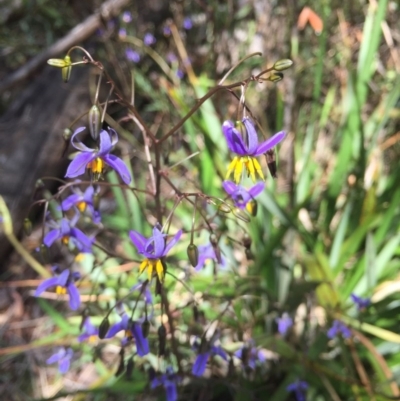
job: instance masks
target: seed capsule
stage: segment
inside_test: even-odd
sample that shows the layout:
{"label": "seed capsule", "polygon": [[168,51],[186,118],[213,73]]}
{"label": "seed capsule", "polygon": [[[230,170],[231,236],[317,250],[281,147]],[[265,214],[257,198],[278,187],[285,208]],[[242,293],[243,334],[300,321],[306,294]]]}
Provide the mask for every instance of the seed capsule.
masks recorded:
{"label": "seed capsule", "polygon": [[281,71],[285,70],[289,68],[293,65],[293,61],[289,59],[282,59],[275,62],[275,63],[273,67],[274,70],[277,71]]}
{"label": "seed capsule", "polygon": [[115,374],[116,377],[120,376],[123,372],[125,369],[124,351],[124,348],[121,348],[119,355],[120,355],[120,362],[117,370]]}
{"label": "seed capsule", "polygon": [[65,65],[66,66],[62,68],[62,77],[65,83],[66,83],[69,81],[72,69],[70,56],[69,58],[68,54],[64,59]]}
{"label": "seed capsule", "polygon": [[150,326],[150,324],[148,320],[146,319],[142,324],[142,333],[144,338],[147,338],[149,334]]}
{"label": "seed capsule", "polygon": [[223,213],[227,214],[231,212],[232,210],[230,206],[225,203],[221,203],[218,207],[218,210]]}
{"label": "seed capsule", "polygon": [[187,250],[188,259],[193,267],[196,267],[198,263],[199,253],[197,246],[193,244],[189,244]]}
{"label": "seed capsule", "polygon": [[131,379],[134,368],[134,361],[132,355],[128,360],[126,368],[126,377],[129,381]]}
{"label": "seed capsule", "polygon": [[217,236],[213,233],[211,233],[209,239],[211,244],[214,246],[218,245],[218,240]]}
{"label": "seed capsule", "polygon": [[278,82],[283,79],[283,74],[279,72],[277,72],[272,74],[266,79],[268,80],[275,83],[276,82]]}
{"label": "seed capsule", "polygon": [[166,335],[167,335],[165,326],[162,324],[161,324],[158,329],[158,335],[159,345],[158,354],[159,356],[163,356],[165,354],[166,342]]}
{"label": "seed capsule", "polygon": [[40,252],[42,259],[45,262],[43,263],[48,263],[49,257],[49,249],[45,244],[41,244],[40,247]]}
{"label": "seed capsule", "polygon": [[248,261],[253,260],[254,260],[254,255],[248,247],[246,250],[245,248],[245,254]]}
{"label": "seed capsule", "polygon": [[108,317],[105,317],[101,323],[99,327],[99,331],[98,335],[100,339],[104,339],[110,327],[110,323]]}

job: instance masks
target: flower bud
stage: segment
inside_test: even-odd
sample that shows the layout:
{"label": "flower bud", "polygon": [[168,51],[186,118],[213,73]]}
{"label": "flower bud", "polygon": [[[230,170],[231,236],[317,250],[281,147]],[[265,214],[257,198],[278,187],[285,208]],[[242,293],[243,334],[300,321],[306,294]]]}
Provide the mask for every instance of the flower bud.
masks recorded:
{"label": "flower bud", "polygon": [[143,337],[146,338],[148,337],[150,328],[150,324],[148,320],[146,319],[142,324],[141,328],[142,330]]}
{"label": "flower bud", "polygon": [[90,110],[88,114],[88,120],[89,128],[91,136],[94,140],[97,140],[99,136],[101,125],[101,114],[99,109],[97,105],[93,105]]}
{"label": "flower bud", "polygon": [[101,323],[99,327],[99,331],[98,335],[100,339],[104,339],[105,338],[110,327],[110,323],[108,317],[109,316],[106,316]]}
{"label": "flower bud", "polygon": [[196,267],[198,263],[199,253],[197,246],[194,244],[192,243],[188,245],[187,252],[188,258],[190,262],[193,267]]}
{"label": "flower bud", "polygon": [[251,247],[252,241],[251,237],[246,233],[245,233],[242,240],[243,246],[247,249],[249,249]]}
{"label": "flower bud", "polygon": [[165,326],[162,324],[161,324],[158,329],[158,337],[159,343],[158,356],[162,356],[165,355],[166,341],[166,335],[167,335]]}
{"label": "flower bud", "polygon": [[29,218],[25,218],[23,224],[23,228],[25,235],[29,236],[32,232],[32,223],[30,219]]}
{"label": "flower bud", "polygon": [[266,79],[268,80],[275,83],[281,81],[283,78],[283,74],[279,72],[275,72],[277,73],[273,73]]}
{"label": "flower bud", "polygon": [[69,142],[73,133],[71,129],[69,128],[65,128],[63,131],[62,136],[65,142]]}
{"label": "flower bud", "polygon": [[218,240],[217,236],[213,233],[211,233],[209,238],[210,242],[212,245],[214,247],[218,245]]}
{"label": "flower bud", "polygon": [[133,356],[131,356],[128,360],[126,368],[126,379],[129,380],[131,379],[134,368],[134,363]]}
{"label": "flower bud", "polygon": [[70,56],[69,58],[68,54],[64,59],[66,67],[62,68],[62,77],[64,82],[66,83],[69,81],[72,69]]}
{"label": "flower bud", "polygon": [[256,200],[255,199],[251,199],[246,205],[246,209],[254,218],[257,215],[258,205]]}
{"label": "flower bud", "polygon": [[274,70],[277,71],[283,71],[289,68],[293,65],[293,61],[289,59],[283,59],[276,61],[273,67]]}
{"label": "flower bud", "polygon": [[228,214],[229,213],[233,210],[231,208],[228,204],[224,203],[221,203],[218,207],[218,209],[220,212]]}

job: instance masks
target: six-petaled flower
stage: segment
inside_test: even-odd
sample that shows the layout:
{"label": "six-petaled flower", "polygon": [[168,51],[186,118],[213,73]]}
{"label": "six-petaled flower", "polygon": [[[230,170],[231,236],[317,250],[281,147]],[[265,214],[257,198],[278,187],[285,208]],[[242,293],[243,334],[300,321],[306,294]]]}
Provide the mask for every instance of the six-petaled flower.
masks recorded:
{"label": "six-petaled flower", "polygon": [[71,242],[74,246],[82,252],[90,252],[91,250],[93,239],[87,236],[79,229],[75,227],[79,215],[78,214],[71,220],[66,219],[68,218],[63,218],[59,221],[50,220],[47,224],[52,230],[44,237],[43,242],[49,248],[56,240],[60,239],[63,244],[67,245]]}
{"label": "six-petaled flower", "polygon": [[327,332],[327,334],[328,338],[332,339],[340,334],[341,334],[344,339],[351,337],[351,330],[342,322],[338,320],[334,320],[334,321],[331,327]]}
{"label": "six-petaled flower", "polygon": [[251,201],[264,190],[265,186],[264,182],[260,182],[256,184],[248,190],[241,186],[236,184],[231,181],[224,181],[222,185],[225,191],[229,194],[233,201],[236,207],[243,209],[247,208],[248,212],[252,214]]}
{"label": "six-petaled flower", "polygon": [[76,129],[71,139],[71,143],[74,148],[80,151],[71,162],[67,170],[66,177],[73,178],[84,174],[86,169],[87,169],[91,172],[93,179],[98,180],[102,177],[105,171],[106,165],[108,165],[118,173],[125,184],[129,184],[131,180],[131,177],[128,169],[122,160],[116,156],[109,153],[118,140],[118,136],[115,130],[109,128],[108,131],[104,130],[100,132],[99,148],[89,148],[80,141],[77,140],[77,135],[83,131],[86,127],[81,127]]}
{"label": "six-petaled flower", "polygon": [[296,381],[290,384],[286,387],[286,391],[289,392],[294,392],[296,397],[297,401],[306,401],[306,392],[308,388],[308,383],[304,381],[300,380],[296,380]]}
{"label": "six-petaled flower", "polygon": [[254,346],[253,342],[250,342],[250,343],[244,346],[240,349],[236,351],[234,355],[242,360],[243,365],[250,368],[250,369],[254,370],[256,367],[257,362],[259,363],[263,363],[267,360],[261,350],[259,350]]}
{"label": "six-petaled flower", "polygon": [[161,259],[165,257],[174,245],[177,243],[181,236],[182,230],[178,231],[168,244],[166,242],[166,234],[162,233],[158,225],[153,228],[153,235],[147,239],[140,233],[134,230],[130,231],[130,237],[138,252],[147,258],[141,263],[139,270],[139,274],[148,268],[148,277],[150,281],[154,273],[156,273],[161,283],[163,281],[165,273],[163,263]]}
{"label": "six-petaled flower", "polygon": [[371,303],[371,302],[370,298],[363,298],[358,296],[353,293],[350,295],[352,300],[356,305],[359,312],[367,308]]}
{"label": "six-petaled flower", "polygon": [[256,157],[265,153],[274,147],[283,140],[286,134],[282,131],[277,133],[273,136],[265,141],[259,144],[257,134],[253,124],[247,117],[243,117],[241,126],[245,128],[243,133],[238,130],[231,121],[225,121],[221,127],[226,138],[229,150],[237,155],[229,165],[226,177],[227,180],[234,171],[234,181],[238,184],[245,169],[251,178],[255,183],[255,174],[257,173],[263,181],[265,179],[259,163]]}
{"label": "six-petaled flower", "polygon": [[125,337],[123,341],[123,345],[133,338],[134,338],[138,355],[142,357],[149,353],[149,344],[147,338],[144,337],[142,329],[142,322],[136,321],[133,322],[126,313],[123,313],[121,317],[121,321],[111,326],[105,338],[111,338],[121,331],[125,331]]}
{"label": "six-petaled flower", "polygon": [[171,366],[166,368],[166,373],[159,376],[154,377],[151,381],[151,388],[153,389],[159,386],[163,386],[166,392],[166,397],[167,401],[177,401],[178,397],[177,390],[177,382],[178,384],[181,378],[175,374]]}
{"label": "six-petaled flower", "polygon": [[[216,254],[214,248],[211,243],[210,243],[206,245],[202,245],[198,246],[199,257],[198,258],[198,262],[195,268],[196,272],[202,269],[207,261],[208,260],[212,260],[218,263],[218,259]],[[225,268],[227,264],[225,257],[221,254],[221,268]]]}
{"label": "six-petaled flower", "polygon": [[69,370],[71,358],[73,357],[73,350],[70,348],[60,348],[57,352],[48,358],[46,362],[48,364],[58,363],[58,367],[60,374],[64,374]]}
{"label": "six-petaled flower", "polygon": [[278,332],[283,336],[285,336],[290,328],[293,326],[293,320],[286,311],[285,313],[283,313],[281,317],[276,318],[276,320],[278,327]]}
{"label": "six-petaled flower", "polygon": [[78,309],[80,305],[80,297],[79,292],[74,282],[80,278],[80,273],[76,272],[71,273],[67,268],[60,275],[44,280],[37,288],[35,292],[35,296],[38,296],[48,289],[52,287],[56,287],[56,294],[64,294],[68,293],[69,297],[69,304],[71,309],[74,310]]}
{"label": "six-petaled flower", "polygon": [[72,208],[76,208],[79,212],[83,213],[87,208],[92,215],[93,221],[95,223],[99,223],[101,219],[100,213],[95,209],[94,204],[93,198],[95,193],[93,186],[89,185],[83,193],[79,188],[73,188],[74,193],[65,198],[62,202],[60,207],[62,211],[67,211]]}
{"label": "six-petaled flower", "polygon": [[192,368],[192,374],[196,376],[202,376],[206,368],[207,363],[208,359],[212,356],[218,355],[227,362],[227,355],[225,351],[219,346],[214,345],[214,341],[213,340],[209,343],[202,339],[201,344],[195,343],[195,348],[198,348],[198,354]]}

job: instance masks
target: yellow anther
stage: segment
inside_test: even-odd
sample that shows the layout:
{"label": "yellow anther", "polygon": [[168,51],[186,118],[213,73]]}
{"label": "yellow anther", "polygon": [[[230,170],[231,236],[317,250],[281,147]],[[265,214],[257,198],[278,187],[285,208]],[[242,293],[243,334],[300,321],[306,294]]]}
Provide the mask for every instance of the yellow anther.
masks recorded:
{"label": "yellow anther", "polygon": [[67,294],[66,293],[67,291],[65,287],[59,286],[57,286],[56,289],[56,294],[61,295]]}
{"label": "yellow anther", "polygon": [[61,240],[63,244],[68,245],[69,240],[69,236],[63,236]]}
{"label": "yellow anther", "polygon": [[79,201],[76,205],[78,209],[80,212],[84,212],[86,208],[87,205],[86,202],[82,201],[80,203]]}
{"label": "yellow anther", "polygon": [[87,168],[91,170],[93,174],[101,174],[103,171],[104,167],[104,163],[102,159],[101,158],[97,158],[87,164]]}

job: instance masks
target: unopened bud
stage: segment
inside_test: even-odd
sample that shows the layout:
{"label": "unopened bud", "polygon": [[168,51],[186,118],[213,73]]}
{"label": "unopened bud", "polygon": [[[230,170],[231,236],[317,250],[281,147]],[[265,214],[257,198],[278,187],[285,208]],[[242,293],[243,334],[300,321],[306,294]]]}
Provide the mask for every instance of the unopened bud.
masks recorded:
{"label": "unopened bud", "polygon": [[199,253],[197,246],[194,244],[192,243],[188,245],[187,252],[188,257],[189,261],[193,267],[196,267],[198,263]]}
{"label": "unopened bud", "polygon": [[165,354],[166,340],[166,335],[167,335],[165,326],[162,324],[161,324],[158,329],[158,335],[159,345],[158,354],[159,356],[163,356]]}
{"label": "unopened bud", "polygon": [[70,56],[69,58],[68,54],[64,59],[65,63],[65,67],[62,68],[62,77],[64,82],[66,83],[69,81],[72,69]]}
{"label": "unopened bud", "polygon": [[25,218],[23,224],[23,228],[25,235],[29,236],[32,232],[32,223],[30,219],[29,218]]}
{"label": "unopened bud", "polygon": [[275,83],[276,82],[278,82],[282,80],[283,78],[283,74],[279,72],[275,72],[277,73],[273,73],[266,79],[268,80]]}
{"label": "unopened bud", "polygon": [[214,246],[218,245],[218,240],[217,236],[213,233],[211,233],[209,239],[211,244]]}
{"label": "unopened bud", "polygon": [[142,330],[143,337],[146,338],[148,337],[150,328],[150,324],[148,320],[146,319],[142,324],[141,328]]}
{"label": "unopened bud", "polygon": [[245,233],[242,240],[243,246],[248,249],[251,247],[252,241],[251,237],[246,233]]}
{"label": "unopened bud", "polygon": [[277,71],[281,71],[285,70],[289,68],[293,65],[293,61],[289,59],[282,59],[275,62],[275,63],[273,67],[274,70]]}
{"label": "unopened bud", "polygon": [[41,244],[40,247],[40,252],[42,259],[45,262],[43,263],[48,263],[49,257],[49,253],[48,248],[45,244]]}
{"label": "unopened bud", "polygon": [[126,368],[126,376],[127,380],[129,380],[131,379],[134,368],[134,361],[132,355],[128,360]]}
{"label": "unopened bud", "polygon": [[227,204],[226,203],[222,203],[218,206],[218,210],[223,213],[227,214],[231,212],[232,211],[231,207]]}
{"label": "unopened bud", "polygon": [[99,330],[98,335],[100,339],[104,339],[105,338],[110,327],[110,323],[108,317],[105,317],[101,323],[99,327]]}
{"label": "unopened bud", "polygon": [[65,128],[63,131],[62,136],[65,142],[69,142],[71,138],[73,133],[71,129],[69,128]]}
{"label": "unopened bud", "polygon": [[101,114],[99,109],[97,105],[93,105],[90,110],[88,114],[88,120],[90,133],[93,139],[97,140],[99,136],[101,125]]}
{"label": "unopened bud", "polygon": [[251,199],[246,205],[246,209],[254,218],[257,215],[258,205],[256,200],[255,199]]}

